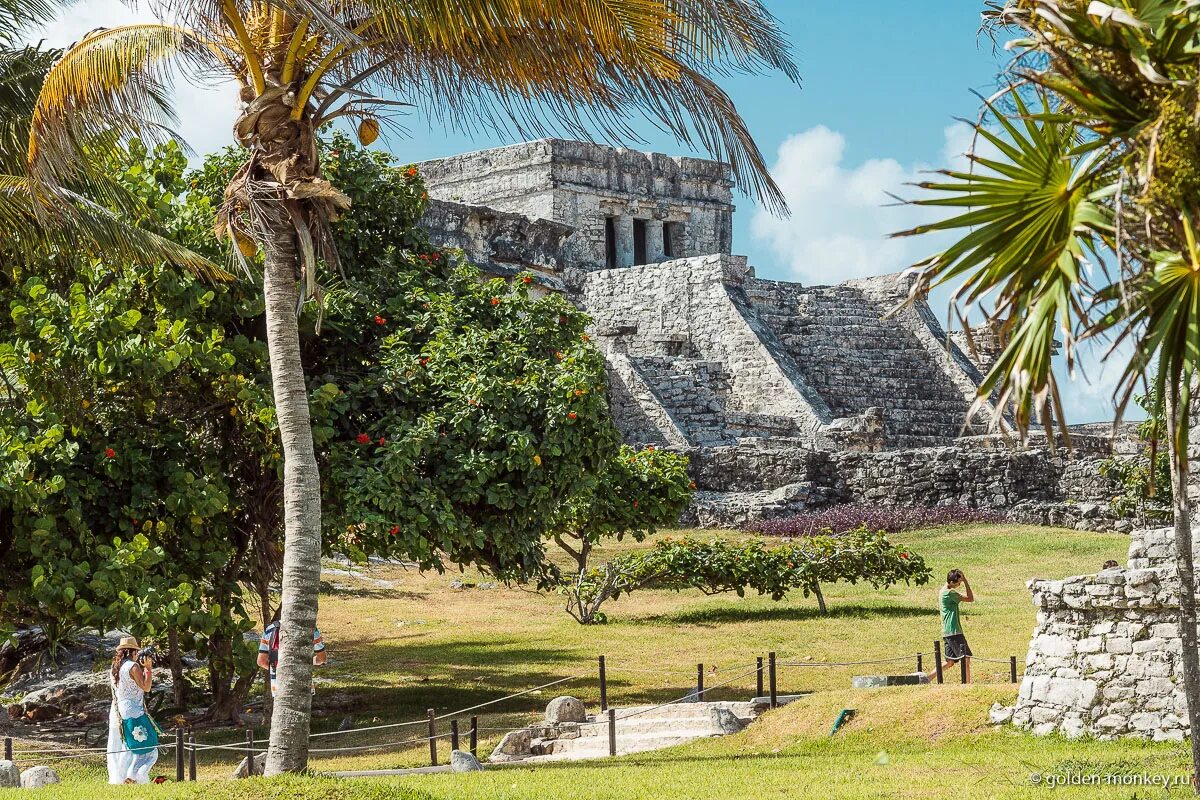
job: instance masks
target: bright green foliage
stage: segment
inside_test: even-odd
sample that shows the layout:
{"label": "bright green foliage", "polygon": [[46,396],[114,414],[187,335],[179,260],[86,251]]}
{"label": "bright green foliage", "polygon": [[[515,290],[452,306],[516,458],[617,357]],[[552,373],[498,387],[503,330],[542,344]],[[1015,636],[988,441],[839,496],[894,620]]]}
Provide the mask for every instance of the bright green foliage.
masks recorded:
{"label": "bright green foliage", "polygon": [[1136,427],[1143,448],[1134,456],[1114,456],[1101,463],[1099,469],[1100,475],[1118,481],[1123,488],[1122,493],[1112,498],[1109,504],[1110,510],[1119,517],[1132,519],[1140,526],[1169,519],[1171,515],[1172,499],[1169,457],[1163,443],[1166,427],[1161,405],[1142,394],[1134,399],[1147,413],[1147,419]]}
{"label": "bright green foliage", "polygon": [[[90,261],[76,264],[71,279],[47,265],[11,288],[9,312],[0,317],[0,367],[9,387],[0,395],[0,546],[4,619],[69,628],[82,625],[126,628],[147,637],[175,627],[183,646],[224,660],[218,675],[227,690],[238,674],[252,674],[252,656],[239,635],[270,610],[269,585],[277,574],[281,544],[281,476],[260,299],[251,282],[209,285],[167,268],[134,271]],[[431,246],[415,226],[427,200],[419,176],[338,137],[324,151],[325,170],[353,197],[353,209],[334,228],[345,276],[328,290],[320,335],[313,317],[302,324],[315,438],[324,477],[325,548],[361,559],[378,553],[437,568],[444,562],[480,564],[505,577],[527,577],[543,572],[543,544],[562,508],[617,451],[618,442],[606,407],[603,358],[587,341],[585,316],[560,297],[532,298],[532,276],[493,282]],[[183,155],[169,146],[150,154],[135,149],[122,177],[158,210],[152,224],[194,248],[210,247],[213,210],[240,155],[232,151],[209,159],[201,171],[183,178]],[[259,594],[251,614],[242,600],[243,584]]]}
{"label": "bright green foliage", "polygon": [[618,575],[606,565],[598,569],[588,564],[592,551],[606,537],[620,540],[627,536],[639,542],[661,526],[674,524],[687,506],[695,487],[687,473],[688,459],[684,456],[648,447],[640,451],[623,445],[619,453],[596,474],[588,477],[561,517],[561,524],[553,533],[555,542],[576,561],[576,567],[571,576],[560,576],[558,588],[567,598],[566,610],[581,624],[602,623],[606,620],[600,607],[615,587],[606,578]]}
{"label": "bright green foliage", "polygon": [[810,536],[775,547],[768,547],[761,538],[735,542],[724,539],[703,540],[690,537],[661,539],[648,551],[635,551],[618,558],[587,574],[584,586],[594,596],[615,599],[637,589],[654,588],[680,590],[694,589],[709,594],[734,592],[743,597],[748,590],[779,600],[795,589],[816,596],[823,614],[827,611],[821,588],[822,584],[866,581],[879,590],[900,583],[926,584],[932,574],[922,558],[907,548],[891,544],[883,531],[871,531],[864,527],[843,534]]}
{"label": "bright green foliage", "polygon": [[[1121,409],[1153,374],[1156,396],[1183,409],[1200,362],[1200,255],[1196,245],[1200,153],[1194,115],[1200,96],[1200,6],[1186,0],[1118,0],[1092,3],[1012,0],[985,12],[999,31],[1019,33],[1009,46],[1024,55],[1014,60],[1005,101],[987,105],[991,122],[977,126],[982,142],[995,156],[974,155],[971,172],[945,172],[946,179],[922,185],[937,194],[919,199],[918,204],[956,209],[954,217],[904,233],[956,230],[962,238],[923,264],[921,287],[962,282],[961,299],[986,313],[1006,346],[980,389],[981,399],[998,390],[1002,406],[1009,402],[1019,429],[1052,419],[1050,408],[1061,407],[1051,359],[1060,342],[1071,366],[1077,341],[1091,337],[1125,346],[1113,351],[1131,354],[1123,369],[1116,398]],[[1025,101],[1034,85],[1038,103]]]}

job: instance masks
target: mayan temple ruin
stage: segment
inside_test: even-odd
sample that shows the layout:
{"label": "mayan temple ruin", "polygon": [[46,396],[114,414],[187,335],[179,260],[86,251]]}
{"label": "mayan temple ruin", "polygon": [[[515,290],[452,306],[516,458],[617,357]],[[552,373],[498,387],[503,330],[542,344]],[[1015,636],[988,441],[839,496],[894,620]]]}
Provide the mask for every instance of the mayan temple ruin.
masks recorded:
{"label": "mayan temple ruin", "polygon": [[[1002,511],[1013,521],[1084,529],[1132,531],[1132,524],[1112,517],[1107,502],[1121,489],[1100,474],[1101,460],[1136,451],[1138,441],[1114,436],[1105,424],[1075,427],[1070,453],[1036,437],[1024,447],[985,430],[987,419],[967,420],[983,371],[994,354],[984,335],[948,337],[925,301],[900,309],[911,287],[902,273],[814,287],[757,278],[747,259],[733,254],[730,169],[724,164],[562,140],[542,140],[421,164],[434,203],[425,220],[436,242],[459,248],[489,273],[505,276],[532,269],[542,291],[562,292],[588,312],[607,359],[611,410],[626,441],[687,452],[699,491],[684,522],[722,527],[847,502],[910,505],[958,504]],[[1169,530],[1132,532],[1128,567],[1058,580],[1032,580],[1029,585],[1038,613],[1016,706],[993,709],[993,718],[1041,733],[1180,739],[1186,734],[1186,708],[1179,682],[1178,592]]]}
{"label": "mayan temple ruin", "polygon": [[905,504],[961,504],[1006,510],[1017,519],[1079,527],[1102,527],[1111,488],[1096,472],[1096,459],[1111,454],[1110,436],[1078,433],[1071,457],[1037,448],[1017,449],[1001,436],[984,434],[985,419],[966,419],[991,352],[981,335],[970,350],[955,336],[950,341],[925,302],[895,311],[909,291],[908,278],[899,274],[820,286],[759,279],[745,258],[733,254],[732,180],[728,164],[550,138],[420,164],[433,202],[424,222],[442,246],[459,247],[479,266],[501,276],[532,269],[542,291],[562,292],[593,316],[596,338],[607,357],[612,411],[625,440],[687,452],[699,489],[688,521],[711,525],[738,525],[750,520],[853,501]]}

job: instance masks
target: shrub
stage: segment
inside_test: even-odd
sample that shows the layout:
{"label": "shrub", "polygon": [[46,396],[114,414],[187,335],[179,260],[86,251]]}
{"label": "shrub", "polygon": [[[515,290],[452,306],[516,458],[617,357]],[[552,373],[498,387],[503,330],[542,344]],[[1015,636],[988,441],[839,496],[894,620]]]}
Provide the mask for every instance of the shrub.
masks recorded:
{"label": "shrub", "polygon": [[862,527],[887,533],[891,533],[953,525],[1002,522],[1005,518],[1002,512],[956,505],[944,506],[883,506],[864,504],[845,504],[818,511],[808,512],[781,519],[759,521],[749,526],[748,530],[770,536],[809,536],[821,533],[839,534]]}
{"label": "shrub", "polygon": [[689,537],[680,539],[664,538],[649,550],[626,554],[586,573],[580,580],[581,591],[595,611],[604,600],[615,599],[634,590],[652,588],[677,590],[695,589],[710,595],[733,592],[742,597],[748,590],[779,600],[799,588],[805,596],[815,595],[822,613],[828,613],[821,584],[867,581],[876,588],[886,588],[901,582],[924,585],[932,574],[921,556],[888,541],[884,532],[861,527],[841,534],[816,535],[769,549],[760,538],[738,543],[723,539],[704,541]]}
{"label": "shrub", "polygon": [[609,460],[590,482],[582,483],[565,507],[559,526],[552,534],[552,540],[577,563],[571,576],[554,575],[559,591],[567,597],[566,610],[581,624],[602,623],[605,618],[599,608],[608,595],[598,577],[605,572],[588,566],[592,551],[605,538],[622,539],[627,535],[639,542],[660,526],[675,523],[691,498],[693,486],[687,473],[688,460],[685,456],[648,447],[641,451],[623,445],[616,457]]}

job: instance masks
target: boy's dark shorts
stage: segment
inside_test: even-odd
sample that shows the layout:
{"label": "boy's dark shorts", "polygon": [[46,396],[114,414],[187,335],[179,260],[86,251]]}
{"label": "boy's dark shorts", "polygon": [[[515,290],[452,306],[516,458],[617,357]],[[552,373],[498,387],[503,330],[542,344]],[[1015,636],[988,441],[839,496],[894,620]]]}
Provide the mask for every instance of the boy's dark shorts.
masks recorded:
{"label": "boy's dark shorts", "polygon": [[965,657],[971,657],[973,654],[966,639],[964,634],[959,633],[943,637],[944,649],[944,653],[947,660],[952,660],[957,661]]}

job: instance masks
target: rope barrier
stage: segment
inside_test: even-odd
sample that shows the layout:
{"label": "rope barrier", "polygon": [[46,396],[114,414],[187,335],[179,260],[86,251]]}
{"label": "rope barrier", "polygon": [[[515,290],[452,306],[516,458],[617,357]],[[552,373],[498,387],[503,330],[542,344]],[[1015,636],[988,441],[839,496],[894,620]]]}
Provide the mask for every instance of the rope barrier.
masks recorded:
{"label": "rope barrier", "polygon": [[561,679],[500,698],[434,717],[438,721],[458,716],[508,700],[558,685],[577,680],[586,677],[590,677],[590,672]]}
{"label": "rope barrier", "polygon": [[[46,761],[63,761],[126,752],[126,748],[110,752],[106,747],[88,748],[63,745],[58,747],[15,750],[13,758],[52,754]],[[433,717],[434,722],[462,716],[503,702],[592,676],[590,672],[558,679],[514,693]],[[740,672],[722,681],[695,689],[677,698],[616,717],[617,720],[628,719],[696,698],[701,694],[727,686],[759,671],[760,666],[756,663],[747,666]],[[450,738],[454,735],[449,732],[430,736],[418,736],[387,743],[327,748],[310,748],[310,753],[336,753],[378,750]],[[790,668],[841,667],[898,662],[929,654],[917,653],[889,658],[841,662],[776,661],[777,666]],[[310,734],[309,740],[347,734],[355,734],[429,724],[430,718]],[[232,751],[241,754],[252,752],[256,755],[267,752],[266,748],[247,748],[245,744],[206,744],[192,743],[184,746],[196,752],[214,750]],[[691,671],[617,667],[616,672],[695,677],[696,673]],[[976,661],[1011,665],[1010,659],[996,659],[973,655]],[[476,726],[475,731],[510,731],[508,727]],[[580,723],[581,726],[608,725],[608,719]],[[158,745],[160,752],[175,749],[175,742]],[[718,667],[713,667],[707,674],[721,674]]]}
{"label": "rope barrier", "polygon": [[413,737],[395,742],[374,745],[354,746],[334,748],[310,748],[308,753],[331,753],[352,752],[369,750],[384,749],[406,744],[427,742],[442,739],[446,739],[451,737],[450,733],[440,734],[430,737]]}
{"label": "rope barrier", "polygon": [[[53,762],[78,759],[83,758],[89,758],[127,752],[127,749],[113,751],[109,751],[105,748],[101,748],[101,752],[90,751],[38,759],[40,761],[46,761]],[[175,743],[161,744],[156,747],[160,751],[170,750],[175,748]],[[14,760],[19,756],[28,754],[33,751],[25,751],[21,752],[14,752]],[[51,750],[44,750],[38,752],[55,752]]]}
{"label": "rope barrier", "polygon": [[411,721],[358,728],[350,728],[343,730],[339,730],[310,734],[309,738],[312,739],[354,733],[368,732],[371,731],[427,724],[428,719],[420,719],[422,720]]}
{"label": "rope barrier", "polygon": [[908,654],[904,656],[883,659],[867,660],[847,662],[776,662],[777,666],[794,667],[822,667],[851,666],[882,663],[887,663],[912,660],[916,654]]}
{"label": "rope barrier", "polygon": [[[656,705],[622,716],[616,716],[617,721],[627,719],[685,701],[691,698],[698,697],[702,690],[697,689],[679,698]],[[719,683],[704,687],[703,693],[729,685],[757,671],[757,665],[748,670]],[[585,723],[590,725],[607,724],[607,720]]]}

